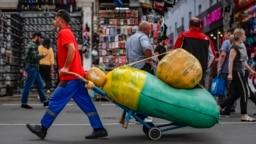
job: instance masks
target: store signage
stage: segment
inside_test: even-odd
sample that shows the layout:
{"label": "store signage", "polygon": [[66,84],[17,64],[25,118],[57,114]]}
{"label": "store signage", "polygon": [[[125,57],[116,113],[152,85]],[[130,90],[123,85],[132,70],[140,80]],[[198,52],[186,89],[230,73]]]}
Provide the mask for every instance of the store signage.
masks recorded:
{"label": "store signage", "polygon": [[216,9],[207,14],[207,15],[203,17],[203,27],[206,27],[222,19],[223,18],[222,13],[222,8],[220,7]]}

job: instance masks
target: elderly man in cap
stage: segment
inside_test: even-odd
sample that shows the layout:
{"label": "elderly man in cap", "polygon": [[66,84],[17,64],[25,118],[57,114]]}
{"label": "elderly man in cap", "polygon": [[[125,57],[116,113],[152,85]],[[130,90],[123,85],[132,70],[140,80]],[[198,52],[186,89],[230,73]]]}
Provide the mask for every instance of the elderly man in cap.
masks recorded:
{"label": "elderly man in cap", "polygon": [[27,45],[25,49],[25,70],[26,77],[22,94],[21,103],[21,108],[29,109],[33,109],[32,108],[31,106],[27,104],[28,98],[29,93],[33,86],[36,81],[37,87],[37,89],[39,94],[40,100],[43,104],[43,106],[48,106],[48,101],[45,95],[43,83],[43,81],[39,72],[39,60],[43,58],[48,54],[46,53],[39,55],[38,51],[38,47],[42,37],[41,33],[37,32],[35,34],[34,32],[32,39]]}
{"label": "elderly man in cap", "polygon": [[37,135],[39,138],[44,139],[46,136],[48,128],[49,129],[56,118],[61,111],[70,100],[72,98],[86,115],[88,116],[90,123],[93,129],[93,133],[85,137],[87,139],[94,139],[100,137],[105,137],[108,135],[107,132],[103,126],[99,116],[95,107],[88,93],[87,89],[85,89],[85,83],[77,78],[76,76],[65,74],[68,72],[73,72],[78,74],[84,77],[85,76],[85,72],[83,68],[77,42],[75,37],[68,24],[70,21],[69,13],[64,10],[59,10],[56,15],[53,24],[54,26],[59,28],[57,39],[57,49],[58,55],[57,60],[59,72],[59,77],[60,81],[57,87],[50,97],[49,102],[49,106],[42,119],[41,120],[41,125],[33,125],[27,124],[27,128],[33,133]]}

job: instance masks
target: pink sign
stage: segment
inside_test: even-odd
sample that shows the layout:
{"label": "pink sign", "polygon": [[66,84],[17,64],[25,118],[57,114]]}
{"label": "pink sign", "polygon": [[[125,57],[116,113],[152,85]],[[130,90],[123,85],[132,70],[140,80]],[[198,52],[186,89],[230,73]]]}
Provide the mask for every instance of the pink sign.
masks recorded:
{"label": "pink sign", "polygon": [[203,27],[206,27],[222,19],[223,18],[222,13],[222,8],[220,7],[216,9],[211,12],[205,16],[203,18]]}

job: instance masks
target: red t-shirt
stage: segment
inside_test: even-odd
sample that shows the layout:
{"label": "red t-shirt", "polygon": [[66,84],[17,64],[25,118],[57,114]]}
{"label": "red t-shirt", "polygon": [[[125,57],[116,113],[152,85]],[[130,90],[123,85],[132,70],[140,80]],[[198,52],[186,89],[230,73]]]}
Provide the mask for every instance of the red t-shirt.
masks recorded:
{"label": "red t-shirt", "polygon": [[[63,68],[64,65],[67,57],[67,49],[65,46],[66,44],[73,43],[75,47],[75,55],[69,69],[70,72],[74,72],[82,76],[84,76],[85,73],[83,68],[82,66],[80,54],[78,49],[78,45],[76,41],[75,37],[69,26],[66,26],[59,31],[57,38],[57,47],[58,55],[57,53],[58,59],[57,57],[58,63],[58,67],[59,69]],[[77,79],[77,77],[72,75],[61,75],[59,76],[60,80],[70,80]]]}

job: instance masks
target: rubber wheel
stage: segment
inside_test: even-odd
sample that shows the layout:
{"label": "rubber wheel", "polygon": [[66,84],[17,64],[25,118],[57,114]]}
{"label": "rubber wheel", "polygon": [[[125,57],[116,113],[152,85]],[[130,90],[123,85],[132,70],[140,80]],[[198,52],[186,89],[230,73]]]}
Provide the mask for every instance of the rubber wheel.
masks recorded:
{"label": "rubber wheel", "polygon": [[[143,127],[143,131],[147,136],[148,134],[149,128],[147,128],[144,124]],[[150,127],[154,127],[154,124],[151,122],[147,122],[147,123]]]}
{"label": "rubber wheel", "polygon": [[151,140],[155,140],[155,141],[160,139],[161,137],[161,130],[157,127],[153,127],[151,128],[150,128],[148,132],[148,136]]}

